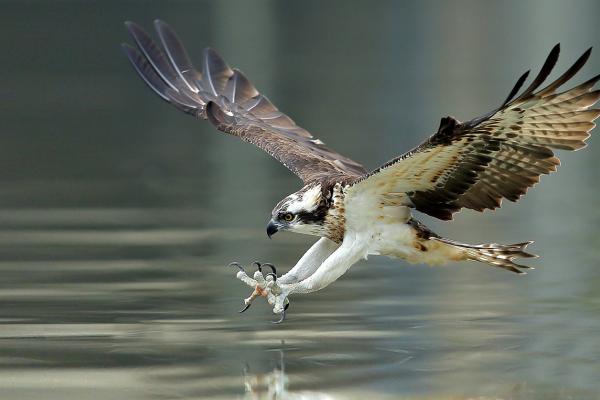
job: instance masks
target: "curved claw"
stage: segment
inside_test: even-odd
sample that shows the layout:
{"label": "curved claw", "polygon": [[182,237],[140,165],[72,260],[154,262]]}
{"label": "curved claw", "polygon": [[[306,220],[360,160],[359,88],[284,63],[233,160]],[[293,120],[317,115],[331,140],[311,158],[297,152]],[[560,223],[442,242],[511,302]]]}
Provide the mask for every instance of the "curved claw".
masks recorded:
{"label": "curved claw", "polygon": [[237,262],[233,262],[229,264],[228,267],[236,267],[242,272],[246,273],[243,267]]}
{"label": "curved claw", "polygon": [[256,266],[257,270],[262,273],[262,264],[260,263],[261,262],[255,261],[251,264],[254,266]]}
{"label": "curved claw", "polygon": [[281,315],[280,319],[275,321],[270,321],[274,324],[278,324],[282,323],[285,319],[286,311],[285,313],[285,309],[280,315]]}
{"label": "curved claw", "polygon": [[285,304],[284,309],[280,315],[281,315],[280,319],[276,321],[270,321],[274,324],[278,324],[282,323],[285,319],[287,309],[288,309],[290,304],[289,300],[285,299],[287,300],[286,306]]}
{"label": "curved claw", "polygon": [[271,273],[275,275],[277,274],[277,271],[274,265],[270,263],[265,263],[260,267],[269,267],[272,271]]}
{"label": "curved claw", "polygon": [[237,312],[239,313],[243,313],[249,309],[252,303],[247,303],[249,304],[246,304],[244,308]]}
{"label": "curved claw", "polygon": [[273,277],[273,281],[277,281],[277,275],[275,273],[271,272],[269,273],[265,276],[265,279],[270,276]]}

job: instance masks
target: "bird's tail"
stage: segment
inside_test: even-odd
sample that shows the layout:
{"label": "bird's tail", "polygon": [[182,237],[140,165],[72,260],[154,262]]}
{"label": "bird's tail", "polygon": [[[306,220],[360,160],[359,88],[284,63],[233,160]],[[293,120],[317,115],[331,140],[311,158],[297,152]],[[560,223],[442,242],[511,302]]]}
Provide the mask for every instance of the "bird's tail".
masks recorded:
{"label": "bird's tail", "polygon": [[516,264],[513,260],[519,258],[534,258],[539,256],[525,251],[526,247],[534,241],[529,241],[521,243],[503,245],[494,243],[473,245],[461,243],[445,238],[435,238],[433,237],[429,239],[438,241],[462,250],[465,257],[464,259],[482,262],[520,274],[526,274],[522,269],[533,269],[532,267]]}

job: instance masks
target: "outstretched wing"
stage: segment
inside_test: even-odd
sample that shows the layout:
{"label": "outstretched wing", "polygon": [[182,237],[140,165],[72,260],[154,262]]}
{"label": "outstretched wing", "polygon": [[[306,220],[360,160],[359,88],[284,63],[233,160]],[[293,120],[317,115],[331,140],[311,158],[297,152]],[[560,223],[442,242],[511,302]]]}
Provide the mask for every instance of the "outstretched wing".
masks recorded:
{"label": "outstretched wing", "polygon": [[137,45],[137,49],[127,44],[121,46],[137,72],[147,85],[164,100],[181,110],[202,119],[208,119],[220,130],[238,137],[259,147],[278,160],[305,182],[309,182],[333,176],[358,177],[367,172],[361,165],[327,148],[320,140],[316,139],[308,132],[295,124],[293,120],[278,110],[266,97],[259,93],[240,71],[229,67],[214,50],[207,48],[203,51],[201,72],[195,69],[185,49],[172,29],[164,22],[157,20],[155,26],[161,46],[157,45],[146,32],[133,22],[127,22],[126,26]]}
{"label": "outstretched wing", "polygon": [[600,115],[600,109],[589,109],[600,99],[600,90],[592,91],[594,85],[600,79],[599,75],[580,85],[560,93],[555,93],[557,89],[575,75],[587,61],[591,52],[591,47],[561,76],[545,88],[535,92],[550,73],[558,58],[560,47],[555,45],[538,75],[525,91],[513,100],[528,75],[529,71],[522,76],[501,106],[488,114],[465,123],[461,123],[451,117],[443,118],[437,133],[415,149],[390,161],[358,181],[352,189],[365,190],[397,204],[411,206],[420,211],[443,220],[451,219],[453,213],[464,207],[480,211],[499,207],[503,198],[516,202],[531,186],[538,182],[540,175],[555,171],[560,162],[551,149],[577,150],[585,146],[584,142],[595,125],[593,121]]}

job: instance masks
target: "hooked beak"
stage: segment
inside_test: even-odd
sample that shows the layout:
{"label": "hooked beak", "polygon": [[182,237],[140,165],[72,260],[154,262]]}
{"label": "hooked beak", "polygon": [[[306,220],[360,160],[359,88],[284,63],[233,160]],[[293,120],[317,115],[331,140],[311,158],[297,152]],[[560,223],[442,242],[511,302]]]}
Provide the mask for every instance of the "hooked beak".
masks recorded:
{"label": "hooked beak", "polygon": [[269,238],[277,232],[278,232],[279,228],[277,223],[272,220],[271,219],[269,223],[268,223],[266,231]]}

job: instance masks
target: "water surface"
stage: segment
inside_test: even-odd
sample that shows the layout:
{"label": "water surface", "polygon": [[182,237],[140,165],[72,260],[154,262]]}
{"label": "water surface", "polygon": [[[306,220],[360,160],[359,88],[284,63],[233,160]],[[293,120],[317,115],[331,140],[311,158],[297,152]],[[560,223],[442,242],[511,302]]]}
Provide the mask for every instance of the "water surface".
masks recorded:
{"label": "water surface", "polygon": [[[507,204],[496,213],[463,212],[451,224],[421,218],[439,234],[464,242],[537,240],[530,250],[544,257],[530,262],[536,269],[524,277],[478,264],[460,263],[432,269],[374,256],[356,265],[341,279],[317,294],[294,296],[286,323],[275,326],[268,305],[259,301],[245,315],[236,313],[249,289],[236,280],[228,262],[272,261],[285,273],[312,243],[310,238],[281,233],[269,242],[264,230],[273,204],[299,187],[296,179],[269,157],[161,103],[136,77],[117,46],[127,38],[122,20],[133,19],[148,27],[157,16],[175,25],[196,61],[202,46],[215,46],[281,108],[331,146],[372,168],[413,146],[437,128],[440,117],[451,114],[464,121],[498,106],[523,70],[539,67],[551,46],[562,41],[561,71],[590,45],[599,45],[598,2],[407,2],[308,2],[295,3],[255,2],[2,2],[0,46],[4,50],[0,115],[0,399],[10,399],[324,399],[593,399],[600,393],[600,193],[598,189],[600,144],[593,136],[588,149],[560,156],[564,164],[557,175],[547,177],[517,205]],[[582,82],[600,71],[600,55],[594,53],[578,81]]]}

